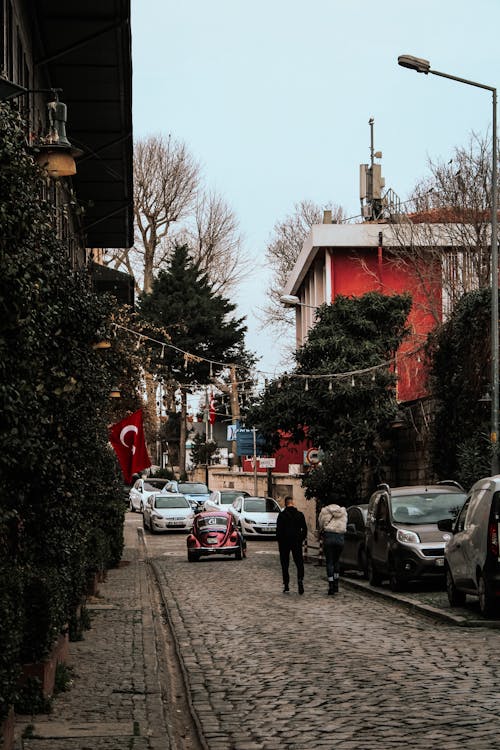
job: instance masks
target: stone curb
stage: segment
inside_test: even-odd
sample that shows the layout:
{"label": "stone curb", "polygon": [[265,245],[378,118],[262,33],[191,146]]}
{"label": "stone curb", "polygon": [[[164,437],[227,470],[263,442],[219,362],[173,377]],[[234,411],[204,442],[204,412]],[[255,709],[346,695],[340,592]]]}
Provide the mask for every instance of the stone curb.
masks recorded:
{"label": "stone curb", "polygon": [[[398,605],[410,611],[417,612],[427,617],[460,627],[500,629],[500,620],[471,619],[458,614],[455,614],[434,606],[425,604],[409,597],[380,588],[372,586],[365,582],[341,576],[342,583],[353,589],[357,590],[374,597],[389,600]],[[309,555],[308,562],[320,567],[325,564]]]}

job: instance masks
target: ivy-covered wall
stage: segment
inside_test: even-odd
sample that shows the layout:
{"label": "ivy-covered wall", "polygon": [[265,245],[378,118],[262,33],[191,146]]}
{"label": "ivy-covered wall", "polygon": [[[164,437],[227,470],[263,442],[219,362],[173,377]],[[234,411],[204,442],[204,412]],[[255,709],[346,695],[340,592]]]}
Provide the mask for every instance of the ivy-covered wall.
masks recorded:
{"label": "ivy-covered wall", "polygon": [[41,199],[45,177],[26,150],[23,126],[14,108],[6,104],[0,105],[0,411],[4,417],[0,438],[0,641],[0,722],[15,697],[15,686],[20,663],[45,657],[62,627],[68,622],[84,594],[89,573],[115,564],[121,557],[124,507],[117,464],[107,442],[107,425],[115,419],[108,395],[122,372],[130,370],[125,347],[115,346],[106,353],[94,350],[93,344],[109,331],[114,312],[112,299],[97,297],[91,290],[87,271],[74,272],[55,231],[56,221],[53,206]]}

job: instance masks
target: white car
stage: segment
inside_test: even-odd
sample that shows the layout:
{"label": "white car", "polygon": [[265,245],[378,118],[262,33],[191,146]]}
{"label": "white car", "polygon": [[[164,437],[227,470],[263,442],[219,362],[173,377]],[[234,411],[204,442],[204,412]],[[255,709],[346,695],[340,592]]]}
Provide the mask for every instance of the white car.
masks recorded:
{"label": "white car", "polygon": [[227,508],[235,517],[236,525],[240,530],[244,537],[268,537],[276,535],[276,524],[278,515],[281,510],[280,506],[274,499],[266,497],[254,496],[240,497],[233,501],[232,506]]}
{"label": "white car", "polygon": [[162,492],[168,480],[159,478],[146,478],[137,479],[129,491],[129,509],[133,512],[138,511],[143,512],[146,503],[149,496],[153,494]]}
{"label": "white car", "polygon": [[171,530],[183,530],[188,531],[192,528],[194,517],[194,512],[191,505],[187,498],[180,494],[176,494],[158,494],[150,495],[144,508],[143,515],[143,524],[144,528],[148,528],[152,533]]}
{"label": "white car", "polygon": [[219,490],[214,490],[210,493],[210,497],[204,504],[203,509],[207,511],[215,508],[216,509],[228,511],[235,500],[239,497],[243,497],[251,495],[247,491],[232,489],[223,489]]}

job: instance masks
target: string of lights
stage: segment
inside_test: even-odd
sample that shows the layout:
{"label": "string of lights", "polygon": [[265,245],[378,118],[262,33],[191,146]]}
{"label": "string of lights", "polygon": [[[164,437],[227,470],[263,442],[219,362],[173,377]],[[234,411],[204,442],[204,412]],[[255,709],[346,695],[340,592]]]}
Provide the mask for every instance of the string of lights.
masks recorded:
{"label": "string of lights", "polygon": [[[257,370],[256,375],[267,376],[272,376],[280,382],[289,379],[305,379],[307,391],[309,380],[328,380],[351,379],[351,383],[354,377],[368,374],[395,365],[403,359],[412,356],[422,350],[426,344],[421,343],[412,349],[394,356],[390,359],[372,366],[338,373],[286,373],[277,377],[273,373]],[[201,362],[202,361],[225,368],[241,369],[241,365],[213,360],[206,357],[188,352],[168,342],[161,341],[143,333],[134,330],[113,322],[113,326],[138,337],[138,347],[143,339],[162,347],[162,355],[165,348],[170,348],[180,353],[188,360]],[[249,380],[238,381],[238,385],[250,382]]]}

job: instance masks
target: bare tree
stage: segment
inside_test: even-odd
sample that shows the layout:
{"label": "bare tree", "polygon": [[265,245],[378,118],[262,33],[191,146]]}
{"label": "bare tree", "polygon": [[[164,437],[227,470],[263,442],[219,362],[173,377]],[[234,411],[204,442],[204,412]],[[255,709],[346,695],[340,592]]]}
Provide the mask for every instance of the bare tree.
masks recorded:
{"label": "bare tree", "polygon": [[251,267],[249,258],[244,251],[242,238],[237,217],[225,199],[213,190],[198,193],[192,217],[188,223],[174,239],[174,244],[180,240],[191,249],[193,260],[199,263],[200,267],[207,272],[216,292],[227,292],[249,273]]}
{"label": "bare tree", "polygon": [[[301,251],[304,241],[313,225],[321,223],[323,219],[323,208],[310,201],[304,200],[294,205],[294,212],[283,220],[276,222],[266,249],[266,258],[273,271],[273,277],[268,290],[269,303],[261,311],[261,319],[263,327],[269,325],[274,326],[277,334],[288,328],[293,322],[293,315],[280,302],[287,279]],[[332,211],[333,221],[340,222],[346,217],[344,211],[339,205],[331,204],[325,207]]]}
{"label": "bare tree", "polygon": [[226,201],[214,191],[204,190],[200,184],[200,167],[189,153],[185,144],[170,137],[155,136],[135,142],[134,161],[134,195],[135,243],[132,249],[115,249],[107,251],[104,262],[116,268],[125,270],[136,278],[136,291],[150,291],[155,273],[167,263],[175,244],[187,244],[192,250],[193,257],[208,274],[216,291],[226,291],[235,285],[250,271],[250,261],[245,255],[237,217]]}
{"label": "bare tree", "polygon": [[490,285],[491,157],[490,139],[473,133],[467,147],[455,147],[453,158],[448,161],[429,161],[430,174],[416,185],[410,205],[410,212],[394,225],[396,246],[393,250],[395,263],[408,266],[419,279],[428,299],[428,310],[440,321],[442,309],[436,307],[435,280],[438,271],[443,294],[444,312],[450,311],[464,293]]}

